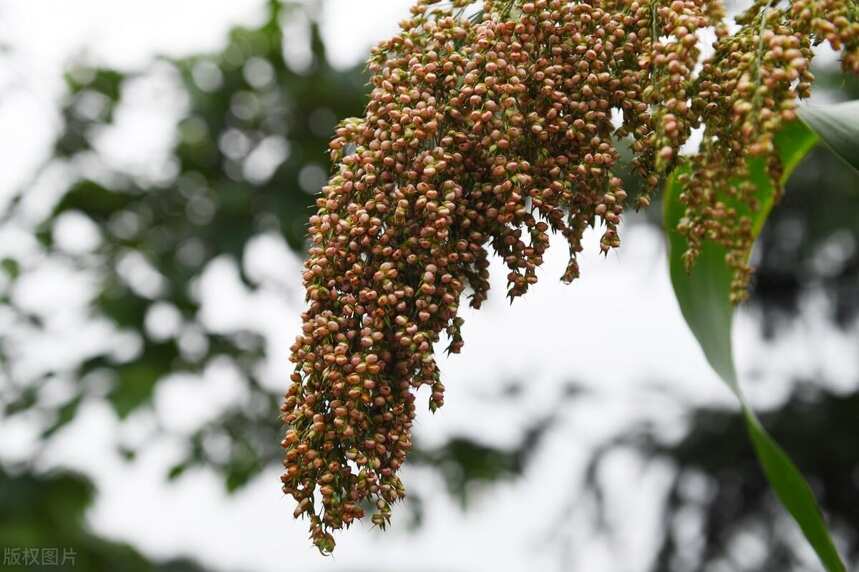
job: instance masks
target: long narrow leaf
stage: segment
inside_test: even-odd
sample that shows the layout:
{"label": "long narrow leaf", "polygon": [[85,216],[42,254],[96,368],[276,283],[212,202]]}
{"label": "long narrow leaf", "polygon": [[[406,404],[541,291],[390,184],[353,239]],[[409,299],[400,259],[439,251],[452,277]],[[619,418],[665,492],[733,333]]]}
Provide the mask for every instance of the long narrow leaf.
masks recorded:
{"label": "long narrow leaf", "polygon": [[[812,491],[798,470],[786,454],[766,432],[745,400],[740,387],[731,347],[731,332],[734,309],[729,300],[731,273],[726,263],[724,247],[706,241],[701,253],[691,271],[687,272],[682,261],[682,255],[686,247],[685,239],[675,230],[685,210],[679,198],[681,191],[680,177],[689,170],[681,166],[670,178],[665,191],[665,223],[668,237],[671,280],[683,315],[701,347],[709,363],[736,395],[741,405],[756,454],[766,476],[778,497],[797,523],[828,572],[845,572],[845,567],[832,541]],[[817,135],[800,120],[787,124],[778,135],[775,142],[784,168],[781,184],[785,182],[801,159],[818,141]],[[755,238],[759,234],[774,202],[776,190],[767,174],[763,160],[755,159],[749,163],[749,178],[756,186],[759,209],[752,214]],[[733,205],[741,210],[743,205]]]}
{"label": "long narrow leaf", "polygon": [[782,503],[797,523],[827,570],[831,572],[845,572],[845,567],[834,545],[824,522],[821,512],[810,487],[789,457],[764,429],[751,409],[743,401],[743,409],[748,431],[758,458],[768,480]]}

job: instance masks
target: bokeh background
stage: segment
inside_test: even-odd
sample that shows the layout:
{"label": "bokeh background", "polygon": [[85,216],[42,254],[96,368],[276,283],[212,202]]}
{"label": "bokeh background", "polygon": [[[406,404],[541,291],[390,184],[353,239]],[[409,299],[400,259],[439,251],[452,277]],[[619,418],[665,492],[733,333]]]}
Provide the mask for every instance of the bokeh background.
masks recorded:
{"label": "bokeh background", "polygon": [[[580,281],[563,287],[564,247],[548,255],[539,286],[509,308],[503,294],[504,270],[493,265],[494,292],[482,311],[465,314],[465,352],[440,363],[448,390],[445,407],[434,415],[422,408],[416,424],[416,449],[403,473],[410,497],[395,510],[393,529],[383,534],[363,523],[340,535],[334,557],[320,557],[280,491],[278,405],[292,369],[287,358],[303,304],[300,276],[305,224],[314,196],[328,175],[325,147],[337,120],[362,113],[367,80],[362,63],[372,44],[395,32],[410,0],[230,1],[1,0],[0,5],[0,539],[0,551],[29,547],[73,548],[77,570],[309,571],[783,571],[818,570],[815,558],[777,504],[758,469],[730,395],[710,371],[681,318],[668,279],[658,206],[625,220],[623,249],[603,260],[593,236]],[[765,423],[808,477],[850,562],[859,553],[859,178],[824,149],[816,149],[800,166],[755,251],[757,274],[752,299],[740,312],[735,338],[742,378]],[[840,74],[834,55],[821,52],[816,99],[859,98],[859,83]]]}

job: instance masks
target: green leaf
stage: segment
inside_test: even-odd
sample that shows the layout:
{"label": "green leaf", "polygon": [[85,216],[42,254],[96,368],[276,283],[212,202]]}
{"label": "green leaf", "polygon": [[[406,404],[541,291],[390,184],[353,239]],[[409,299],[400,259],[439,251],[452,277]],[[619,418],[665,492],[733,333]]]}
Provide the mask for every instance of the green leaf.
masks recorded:
{"label": "green leaf", "polygon": [[[721,246],[709,241],[704,242],[702,251],[691,272],[687,272],[681,257],[686,248],[686,240],[675,230],[686,209],[679,199],[682,190],[679,178],[690,171],[687,164],[675,170],[667,183],[664,199],[664,223],[668,237],[670,273],[676,296],[683,314],[711,366],[734,389],[737,381],[731,346],[731,331],[733,312],[730,296],[731,271],[725,262],[726,250]],[[799,162],[818,141],[816,135],[799,120],[788,124],[776,135],[775,142],[784,167],[781,184],[784,184]],[[749,163],[749,177],[757,188],[756,197],[760,208],[752,214],[745,205],[733,204],[739,212],[753,215],[753,233],[757,238],[774,203],[776,193],[762,159],[756,158]]]}
{"label": "green leaf", "polygon": [[172,466],[169,470],[167,477],[169,481],[173,481],[181,477],[186,471],[189,467],[188,463],[183,461]]}
{"label": "green leaf", "polygon": [[859,100],[822,106],[810,105],[802,106],[799,110],[800,117],[832,151],[855,169],[859,171]]}
{"label": "green leaf", "polygon": [[9,278],[13,280],[17,279],[20,274],[20,264],[17,260],[10,258],[3,258],[0,262],[0,268]]}
{"label": "green leaf", "polygon": [[706,242],[691,272],[687,273],[681,256],[687,246],[685,240],[676,229],[684,211],[684,206],[678,199],[681,190],[678,178],[690,170],[684,166],[674,172],[668,183],[664,197],[665,225],[668,236],[670,274],[676,297],[684,317],[713,369],[734,388],[737,376],[735,370],[731,345],[731,332],[733,317],[733,309],[730,302],[730,292],[731,274],[725,262],[726,251],[722,246]]}
{"label": "green leaf", "polygon": [[747,427],[759,461],[771,485],[782,503],[797,523],[827,570],[831,572],[847,572],[830,536],[812,490],[790,458],[764,429],[751,409],[743,401],[743,412],[747,423]]}
{"label": "green leaf", "polygon": [[83,395],[78,394],[62,406],[57,412],[56,419],[42,433],[41,438],[46,439],[52,436],[74,419],[83,400]]}
{"label": "green leaf", "polygon": [[[174,371],[178,371],[183,364],[179,360],[179,348],[173,340],[162,342],[152,342],[147,340],[140,355],[130,362],[112,366],[115,370],[116,378],[112,389],[108,396],[109,400],[120,419],[124,419],[136,409],[152,401],[156,385],[161,379]],[[89,365],[98,364],[100,360],[90,360]]]}
{"label": "green leaf", "polygon": [[117,379],[114,386],[108,396],[110,402],[120,419],[124,419],[137,408],[152,399],[156,383],[161,376],[163,372],[142,361],[117,366]]}
{"label": "green leaf", "polygon": [[[766,432],[743,397],[732,354],[731,331],[734,309],[730,301],[731,272],[726,263],[724,247],[706,240],[700,255],[691,271],[687,272],[682,260],[687,241],[675,230],[686,209],[680,200],[681,188],[680,177],[689,171],[689,165],[677,169],[670,178],[665,191],[664,222],[668,238],[671,281],[682,313],[710,364],[735,394],[741,405],[751,440],[765,474],[780,500],[794,519],[826,568],[830,572],[845,572],[845,567],[833,543],[811,489],[787,455]],[[782,187],[799,162],[818,141],[818,136],[801,121],[794,121],[784,126],[774,139],[783,167],[783,174],[779,182]],[[756,239],[773,205],[777,190],[768,176],[764,161],[756,158],[749,162],[749,178],[756,186],[759,209],[752,214],[743,205],[733,204],[740,212],[753,217],[753,231]]]}

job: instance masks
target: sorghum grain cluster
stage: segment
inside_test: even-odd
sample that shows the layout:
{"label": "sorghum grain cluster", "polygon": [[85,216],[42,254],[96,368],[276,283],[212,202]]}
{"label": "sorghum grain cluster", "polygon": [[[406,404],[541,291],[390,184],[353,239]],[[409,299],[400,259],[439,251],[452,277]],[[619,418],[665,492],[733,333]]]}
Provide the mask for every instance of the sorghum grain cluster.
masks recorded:
{"label": "sorghum grain cluster", "polygon": [[[696,174],[683,198],[688,210],[681,228],[688,238],[690,264],[705,238],[728,244],[739,290],[748,278],[743,256],[750,245],[744,219],[722,203],[733,198],[751,205],[750,190],[724,185],[727,169],[743,169],[748,156],[766,156],[771,172],[779,168],[772,156],[772,133],[793,114],[793,100],[808,91],[810,44],[823,39],[846,50],[845,68],[856,68],[856,0],[807,0],[782,10],[758,3],[736,34],[728,35],[720,0],[531,0],[419,0],[397,36],[379,45],[371,55],[372,92],[364,117],[342,121],[330,145],[334,173],[319,197],[308,228],[311,242],[304,275],[308,306],[291,355],[296,367],[282,410],[286,426],[283,489],[297,500],[296,517],[308,516],[312,541],[325,553],[335,547],[331,531],[346,527],[371,509],[373,523],[383,527],[390,521],[391,505],[405,494],[398,473],[410,448],[416,389],[429,386],[432,411],[443,405],[444,391],[433,349],[445,332],[450,353],[462,350],[460,303],[465,294],[476,309],[487,297],[490,252],[501,257],[508,268],[507,295],[514,299],[534,284],[552,233],[561,233],[568,243],[570,260],[562,279],[569,282],[580,274],[576,260],[587,228],[600,227],[603,253],[620,245],[618,226],[629,197],[615,171],[619,139],[631,139],[635,168],[647,184],[634,205],[648,206],[651,192],[681,159],[678,152],[696,126],[705,126],[705,143],[693,162]],[[699,31],[709,27],[717,29],[716,53],[699,72]]]}
{"label": "sorghum grain cluster", "polygon": [[[753,240],[753,215],[760,207],[755,185],[749,180],[750,169],[758,164],[779,194],[781,169],[773,139],[784,123],[795,120],[797,98],[809,97],[813,76],[809,70],[813,44],[828,41],[834,49],[845,49],[842,61],[845,70],[857,72],[856,59],[859,55],[859,20],[855,0],[825,1],[800,0],[787,7],[776,7],[777,3],[759,2],[736,19],[742,26],[735,34],[721,33],[714,45],[715,54],[703,64],[692,94],[692,109],[705,128],[699,153],[691,158],[692,172],[684,177],[682,200],[688,209],[678,229],[687,237],[689,247],[683,259],[690,268],[706,240],[716,241],[726,247],[728,264],[733,269],[732,302],[745,299],[751,270],[748,259]],[[847,20],[849,4],[853,5],[853,20]]]}

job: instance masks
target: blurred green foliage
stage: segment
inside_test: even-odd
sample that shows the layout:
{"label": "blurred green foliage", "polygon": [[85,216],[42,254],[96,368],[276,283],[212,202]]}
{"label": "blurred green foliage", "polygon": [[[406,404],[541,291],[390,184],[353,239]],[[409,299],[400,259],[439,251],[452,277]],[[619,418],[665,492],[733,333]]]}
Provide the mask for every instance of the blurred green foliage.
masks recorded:
{"label": "blurred green foliage", "polygon": [[84,522],[84,510],[93,502],[95,491],[90,481],[81,475],[68,472],[61,472],[37,476],[28,473],[16,474],[0,469],[0,568],[11,571],[62,570],[81,570],[96,572],[204,572],[204,568],[187,559],[179,559],[158,563],[151,562],[129,545],[104,539],[89,532]]}
{"label": "blurred green foliage", "polygon": [[[303,8],[270,1],[267,20],[260,28],[234,28],[223,51],[179,59],[162,59],[154,65],[163,73],[166,65],[187,101],[170,154],[173,174],[156,181],[103,167],[96,177],[79,176],[34,230],[46,257],[61,258],[96,275],[96,293],[91,305],[91,319],[106,319],[116,331],[131,335],[140,348],[124,360],[111,351],[90,355],[67,371],[50,371],[40,379],[19,380],[20,392],[5,392],[4,414],[11,415],[39,406],[45,416],[55,420],[45,432],[46,438],[74,418],[79,405],[88,398],[88,379],[99,373],[111,380],[107,397],[120,419],[151,405],[155,387],[173,373],[199,374],[210,364],[224,357],[239,369],[250,398],[192,436],[191,456],[170,473],[175,477],[190,464],[205,463],[223,471],[229,489],[239,487],[272,459],[277,445],[279,396],[261,388],[258,377],[264,350],[259,332],[216,333],[200,322],[200,300],[196,290],[201,274],[214,259],[234,260],[247,287],[258,287],[244,272],[246,247],[255,236],[277,232],[294,250],[302,249],[308,208],[327,173],[327,143],[338,119],[362,112],[366,79],[361,69],[334,70],[328,62],[315,20],[309,19],[311,57],[305,69],[293,70],[285,59],[281,19],[302,15]],[[68,94],[61,111],[63,122],[49,164],[73,164],[94,155],[96,137],[114,123],[129,84],[153,72],[125,73],[108,69],[73,69],[67,76]],[[54,240],[60,220],[69,212],[93,222],[101,239],[94,252],[70,253]],[[53,409],[39,404],[39,388],[55,375],[77,380],[77,394]],[[146,319],[155,307],[179,313],[181,324],[178,334],[164,338],[150,334]],[[142,261],[161,278],[159,289],[142,289],[122,267],[130,257]],[[227,435],[231,450],[226,460],[207,459],[203,439],[214,433]],[[19,261],[8,259],[3,264],[11,280],[22,277]],[[13,218],[27,196],[25,189],[11,205],[6,219]],[[7,344],[2,355],[7,362],[15,362],[14,348]],[[39,320],[18,309],[20,325]],[[193,335],[194,344],[183,343],[182,334]],[[14,299],[3,301],[14,308]]]}
{"label": "blurred green foliage", "polygon": [[[31,227],[40,247],[38,262],[4,259],[1,266],[13,285],[52,260],[63,260],[97,278],[89,319],[106,321],[116,333],[130,335],[139,345],[134,353],[118,357],[111,348],[82,358],[69,369],[49,371],[35,379],[19,379],[4,388],[0,405],[6,418],[35,411],[48,422],[41,436],[45,442],[75,419],[81,405],[90,400],[107,399],[120,419],[152,407],[155,390],[178,374],[201,375],[210,364],[228,362],[237,368],[247,396],[186,437],[188,455],[172,466],[165,477],[178,480],[191,467],[205,466],[222,474],[227,491],[236,491],[267,466],[280,463],[279,395],[259,383],[265,350],[261,332],[241,331],[230,333],[210,331],[200,318],[199,278],[214,260],[233,260],[245,287],[252,291],[262,287],[247,274],[245,261],[248,245],[255,237],[275,234],[297,253],[304,248],[306,218],[328,171],[327,143],[340,119],[362,113],[368,81],[362,68],[335,69],[329,64],[312,9],[275,0],[268,2],[266,22],[256,28],[235,28],[222,51],[177,59],[161,58],[150,68],[133,73],[101,68],[72,68],[66,76],[68,93],[61,108],[61,128],[44,171],[55,165],[78,165],[99,156],[98,137],[118,122],[130,86],[157,73],[174,78],[183,104],[165,176],[148,177],[107,166],[103,160],[96,171],[81,169],[47,213]],[[472,484],[523,473],[526,458],[520,449],[504,450],[459,437],[437,448],[415,452],[415,463],[453,468],[445,473],[449,491],[464,504]],[[71,213],[94,224],[100,238],[94,251],[72,252],[56,239],[63,217]],[[308,61],[298,69],[285,58],[284,21],[306,22],[309,30]],[[178,312],[181,323],[176,333],[165,338],[152,333],[146,323],[154,308]],[[0,302],[17,315],[13,329],[43,328],[42,317],[17,305],[14,297],[4,296]],[[40,396],[44,387],[55,378],[72,380],[76,391],[63,403],[48,403]],[[130,258],[139,261],[159,278],[159,288],[142,288],[124,267]],[[27,223],[27,187],[13,199],[4,216],[5,224]],[[20,358],[10,336],[0,340],[0,356],[9,375]],[[214,454],[205,443],[216,440],[227,445],[227,453]],[[543,431],[531,432],[523,446],[535,447]],[[110,383],[105,396],[94,389],[104,378]],[[138,452],[118,442],[127,459]],[[194,334],[194,344],[186,344],[182,334]]]}

